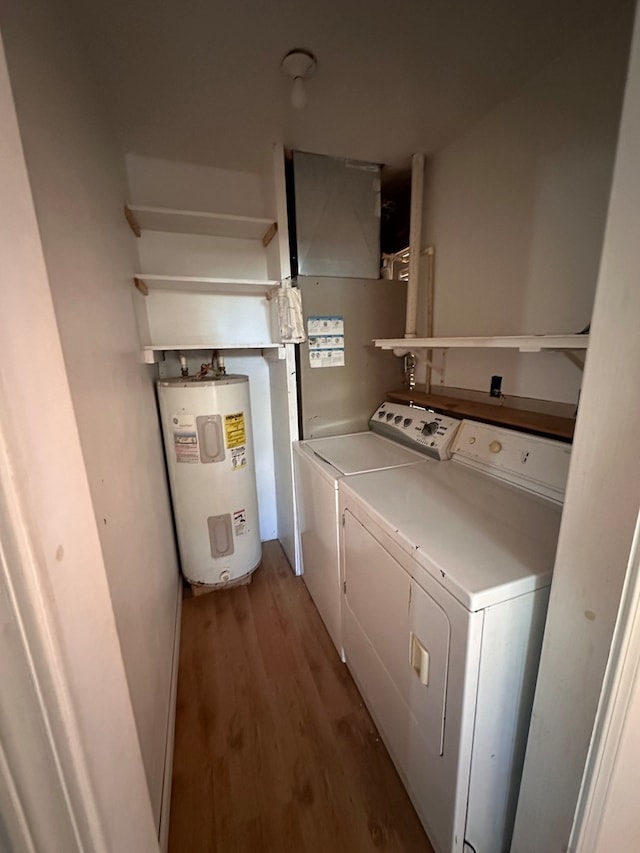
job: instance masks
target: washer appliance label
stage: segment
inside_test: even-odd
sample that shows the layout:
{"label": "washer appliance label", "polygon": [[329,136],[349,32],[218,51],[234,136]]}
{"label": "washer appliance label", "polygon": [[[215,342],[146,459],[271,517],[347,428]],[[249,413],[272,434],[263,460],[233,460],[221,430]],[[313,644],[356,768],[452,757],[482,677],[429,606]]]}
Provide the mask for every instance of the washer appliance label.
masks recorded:
{"label": "washer appliance label", "polygon": [[308,316],[307,321],[309,363],[311,368],[340,367],[345,365],[345,353],[344,318],[340,316]]}

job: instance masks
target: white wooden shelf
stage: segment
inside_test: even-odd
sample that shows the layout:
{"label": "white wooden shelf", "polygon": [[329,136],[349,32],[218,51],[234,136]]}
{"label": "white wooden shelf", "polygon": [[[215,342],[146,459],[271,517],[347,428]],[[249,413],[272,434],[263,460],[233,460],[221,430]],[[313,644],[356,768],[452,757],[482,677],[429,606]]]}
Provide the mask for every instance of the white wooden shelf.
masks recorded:
{"label": "white wooden shelf", "polygon": [[280,285],[280,281],[272,280],[238,279],[209,277],[179,276],[141,273],[134,275],[134,284],[146,296],[150,290],[160,290],[164,291],[221,294],[265,296],[272,290]]}
{"label": "white wooden shelf", "polygon": [[584,350],[588,348],[589,340],[589,335],[583,334],[567,335],[502,336],[484,337],[451,337],[417,338],[379,339],[373,341],[375,346],[382,349],[412,349],[485,348],[505,348],[516,349],[522,352],[539,352],[543,350]]}
{"label": "white wooden shelf", "polygon": [[157,362],[157,354],[167,352],[209,351],[214,350],[234,350],[243,351],[254,350],[274,352],[276,358],[284,358],[284,345],[277,343],[234,343],[218,344],[210,342],[196,344],[192,343],[179,345],[175,344],[149,345],[143,347],[143,352],[144,362],[148,364],[153,364]]}
{"label": "white wooden shelf", "polygon": [[265,349],[278,348],[283,346],[283,344],[270,342],[270,343],[261,342],[257,343],[233,343],[220,345],[213,342],[206,343],[173,344],[151,345],[143,346],[145,352],[173,351],[214,350],[226,349],[233,350],[258,349]]}
{"label": "white wooden shelf", "polygon": [[268,218],[234,215],[200,211],[184,210],[135,205],[125,205],[126,218],[135,234],[139,237],[142,230],[148,230],[177,233],[260,240],[266,245],[275,234],[277,229],[274,221]]}

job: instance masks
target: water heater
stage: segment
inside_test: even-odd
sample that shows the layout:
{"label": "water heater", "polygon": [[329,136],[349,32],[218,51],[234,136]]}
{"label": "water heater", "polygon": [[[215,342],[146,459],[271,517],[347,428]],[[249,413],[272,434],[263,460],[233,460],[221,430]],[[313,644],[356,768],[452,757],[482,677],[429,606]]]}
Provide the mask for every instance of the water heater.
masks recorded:
{"label": "water heater", "polygon": [[223,586],[249,575],[260,564],[261,554],[255,469],[252,436],[248,376],[225,375],[214,379],[183,378],[159,380],[157,386],[166,456],[183,574],[191,583]]}

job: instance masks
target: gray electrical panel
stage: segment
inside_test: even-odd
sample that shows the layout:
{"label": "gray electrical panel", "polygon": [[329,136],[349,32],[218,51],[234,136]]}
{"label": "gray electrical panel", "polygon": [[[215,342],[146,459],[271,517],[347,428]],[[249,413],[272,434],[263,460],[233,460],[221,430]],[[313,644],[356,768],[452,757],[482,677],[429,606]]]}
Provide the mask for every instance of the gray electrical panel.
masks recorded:
{"label": "gray electrical panel", "polygon": [[299,384],[299,401],[302,417],[302,439],[315,438],[367,430],[371,414],[385,397],[386,391],[401,388],[403,379],[403,361],[391,352],[375,348],[371,339],[403,337],[406,303],[406,282],[383,280],[352,280],[340,278],[301,277],[296,282],[301,291],[306,325],[310,316],[339,316],[344,322],[344,366],[314,368],[310,366],[308,342],[300,345]]}
{"label": "gray electrical panel", "polygon": [[319,276],[374,279],[380,277],[380,165],[301,152],[293,153],[293,166],[298,274],[308,276]]}

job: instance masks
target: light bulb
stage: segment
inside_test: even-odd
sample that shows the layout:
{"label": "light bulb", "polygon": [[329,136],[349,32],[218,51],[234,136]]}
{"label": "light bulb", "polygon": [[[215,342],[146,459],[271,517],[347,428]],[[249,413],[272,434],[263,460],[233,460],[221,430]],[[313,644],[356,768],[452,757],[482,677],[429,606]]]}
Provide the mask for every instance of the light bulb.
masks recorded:
{"label": "light bulb", "polygon": [[307,103],[308,97],[302,76],[298,76],[294,79],[291,96],[291,101],[293,108],[300,109],[304,108]]}

